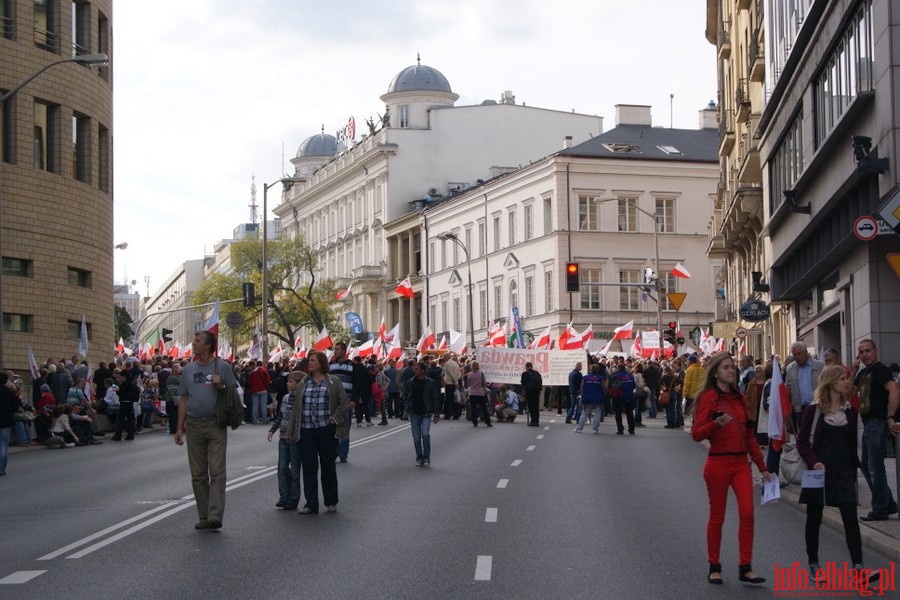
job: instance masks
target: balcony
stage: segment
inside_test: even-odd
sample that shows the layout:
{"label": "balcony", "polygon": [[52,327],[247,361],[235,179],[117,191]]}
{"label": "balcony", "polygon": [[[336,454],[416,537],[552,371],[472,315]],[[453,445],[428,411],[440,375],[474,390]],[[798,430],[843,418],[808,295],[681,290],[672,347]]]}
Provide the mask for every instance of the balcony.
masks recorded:
{"label": "balcony", "polygon": [[759,156],[758,141],[748,132],[742,135],[739,153],[740,159],[739,167],[737,178],[738,187],[754,187],[762,184],[762,174]]}
{"label": "balcony", "polygon": [[384,280],[385,278],[384,266],[380,265],[369,265],[367,266],[362,266],[352,270],[351,275],[354,280]]}
{"label": "balcony", "polygon": [[751,38],[748,49],[749,73],[749,80],[755,82],[764,82],[765,78],[765,58],[764,45],[761,38],[763,34],[758,27]]}
{"label": "balcony", "polygon": [[722,233],[723,215],[721,209],[716,209],[710,219],[708,233],[709,238],[707,251],[707,255],[711,258],[722,258],[731,255],[728,249],[725,245],[725,239]]}
{"label": "balcony", "polygon": [[720,21],[719,26],[717,39],[718,45],[718,60],[728,60],[731,56],[731,49],[730,30],[731,21]]}
{"label": "balcony", "polygon": [[738,80],[738,84],[735,90],[735,117],[737,123],[745,123],[749,118],[751,110],[751,105],[749,93],[749,86],[747,78],[742,78]]}
{"label": "balcony", "polygon": [[734,124],[730,116],[727,112],[723,111],[719,113],[719,136],[720,142],[719,155],[724,156],[728,155],[734,146],[736,140],[735,137]]}

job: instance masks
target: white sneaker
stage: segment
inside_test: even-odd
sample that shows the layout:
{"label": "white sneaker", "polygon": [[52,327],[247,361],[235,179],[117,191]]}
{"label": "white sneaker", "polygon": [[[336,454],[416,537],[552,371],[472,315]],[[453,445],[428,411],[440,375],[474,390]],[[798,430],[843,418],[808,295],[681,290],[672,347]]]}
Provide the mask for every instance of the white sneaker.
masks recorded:
{"label": "white sneaker", "polygon": [[66,448],[70,448],[75,447],[75,444],[73,443],[66,443],[65,446]]}
{"label": "white sneaker", "polygon": [[581,430],[577,428],[572,430],[574,431],[573,432],[577,433],[581,433]]}

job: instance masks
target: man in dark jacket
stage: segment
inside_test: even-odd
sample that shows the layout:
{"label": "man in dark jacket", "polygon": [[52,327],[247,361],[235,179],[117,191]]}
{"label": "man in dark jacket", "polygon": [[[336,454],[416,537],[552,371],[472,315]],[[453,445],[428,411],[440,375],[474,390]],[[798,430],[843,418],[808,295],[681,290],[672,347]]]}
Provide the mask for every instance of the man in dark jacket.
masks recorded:
{"label": "man in dark jacket", "polygon": [[405,404],[409,417],[416,454],[416,466],[429,466],[431,449],[430,438],[430,424],[439,422],[439,413],[440,407],[438,389],[438,384],[432,379],[426,376],[427,365],[423,362],[413,365],[414,377],[405,383]]}
{"label": "man in dark jacket", "polygon": [[649,397],[648,401],[649,407],[649,418],[656,418],[658,395],[662,374],[659,365],[656,361],[651,361],[643,372],[644,383],[649,389]]}
{"label": "man in dark jacket", "polygon": [[0,476],[5,475],[8,457],[8,448],[12,429],[15,425],[14,415],[18,410],[20,404],[18,399],[12,391],[6,385],[9,379],[8,373],[4,371],[0,371]]}
{"label": "man in dark jacket", "polygon": [[543,386],[541,374],[533,369],[533,363],[527,362],[525,366],[526,370],[522,373],[520,382],[526,399],[529,415],[529,419],[528,426],[539,426],[540,397],[540,393]]}

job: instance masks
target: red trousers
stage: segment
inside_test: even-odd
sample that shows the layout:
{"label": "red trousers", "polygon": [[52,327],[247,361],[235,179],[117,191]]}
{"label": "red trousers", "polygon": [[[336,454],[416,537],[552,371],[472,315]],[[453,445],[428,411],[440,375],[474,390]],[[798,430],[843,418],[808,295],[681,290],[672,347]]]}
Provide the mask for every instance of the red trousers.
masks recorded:
{"label": "red trousers", "polygon": [[743,455],[709,456],[703,470],[703,474],[707,487],[709,499],[709,519],[707,527],[708,560],[710,564],[720,564],[720,553],[722,529],[725,518],[728,488],[733,488],[737,500],[739,517],[738,534],[740,565],[746,565],[752,563],[752,556],[754,525],[754,498],[751,471],[747,456]]}

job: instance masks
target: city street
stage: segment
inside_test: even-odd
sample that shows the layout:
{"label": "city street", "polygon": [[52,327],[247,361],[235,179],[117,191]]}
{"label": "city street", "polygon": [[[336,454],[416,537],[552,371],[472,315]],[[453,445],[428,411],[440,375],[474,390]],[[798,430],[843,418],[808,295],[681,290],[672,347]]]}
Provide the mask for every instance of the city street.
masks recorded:
{"label": "city street", "polygon": [[[192,501],[185,449],[157,431],[132,441],[58,451],[36,450],[11,455],[7,476],[0,480],[0,527],[4,533],[0,560],[0,598],[34,599],[161,598],[299,598],[598,598],[752,598],[771,597],[774,565],[806,564],[803,537],[804,514],[785,502],[756,508],[755,569],[769,580],[764,590],[737,583],[736,506],[730,496],[723,548],[724,587],[705,583],[707,496],[701,475],[706,449],[684,432],[665,430],[659,418],[633,436],[617,436],[611,419],[601,425],[601,435],[577,434],[554,413],[541,413],[541,427],[525,427],[524,417],[489,429],[462,421],[442,421],[432,427],[432,467],[417,468],[408,423],[393,419],[388,427],[352,427],[349,463],[337,465],[341,500],[336,514],[306,515],[275,509],[277,444],[265,442],[267,427],[246,425],[229,434],[229,479],[224,527],[219,531],[194,531],[197,516]],[[823,526],[820,559],[841,562],[848,559],[843,537]],[[866,548],[867,567],[889,567],[889,561]]]}

